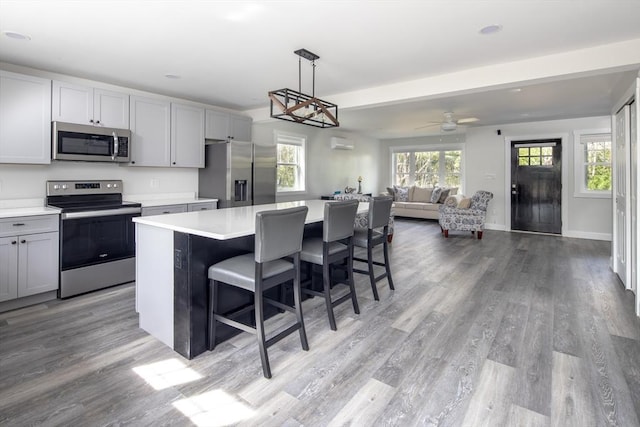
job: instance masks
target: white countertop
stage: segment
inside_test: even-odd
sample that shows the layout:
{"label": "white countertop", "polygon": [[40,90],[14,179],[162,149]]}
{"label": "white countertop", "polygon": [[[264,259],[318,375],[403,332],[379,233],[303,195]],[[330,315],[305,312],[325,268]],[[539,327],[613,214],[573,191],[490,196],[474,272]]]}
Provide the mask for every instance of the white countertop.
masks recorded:
{"label": "white countertop", "polygon": [[[255,216],[257,212],[266,210],[283,209],[300,206],[307,206],[309,209],[306,220],[306,224],[322,221],[324,216],[324,204],[332,202],[321,200],[307,200],[303,201],[286,202],[204,211],[137,217],[133,218],[133,222],[167,229],[184,233],[202,236],[219,240],[224,240],[251,235],[255,234]],[[368,211],[368,203],[360,202],[358,212],[363,213]]]}
{"label": "white countertop", "polygon": [[42,206],[38,207],[26,207],[4,208],[0,208],[0,218],[7,218],[28,216],[49,215],[53,215],[58,214],[62,211],[60,209]]}
{"label": "white countertop", "polygon": [[155,199],[151,199],[143,200],[127,197],[125,200],[127,201],[140,203],[143,208],[148,207],[167,206],[171,205],[192,204],[218,202],[218,199],[200,198],[177,198]]}

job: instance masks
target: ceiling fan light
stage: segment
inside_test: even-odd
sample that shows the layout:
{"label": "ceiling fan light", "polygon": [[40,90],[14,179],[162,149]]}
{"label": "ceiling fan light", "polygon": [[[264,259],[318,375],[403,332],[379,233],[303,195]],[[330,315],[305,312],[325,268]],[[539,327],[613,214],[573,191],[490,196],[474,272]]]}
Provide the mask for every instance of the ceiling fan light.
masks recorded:
{"label": "ceiling fan light", "polygon": [[452,131],[456,130],[457,126],[458,125],[454,122],[446,121],[441,124],[441,130],[444,131]]}

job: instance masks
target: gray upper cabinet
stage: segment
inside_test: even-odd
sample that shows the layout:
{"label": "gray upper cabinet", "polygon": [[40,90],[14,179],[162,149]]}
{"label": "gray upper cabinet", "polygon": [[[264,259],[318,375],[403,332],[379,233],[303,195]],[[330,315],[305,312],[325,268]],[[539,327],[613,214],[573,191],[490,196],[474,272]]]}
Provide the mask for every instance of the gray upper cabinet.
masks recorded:
{"label": "gray upper cabinet", "polygon": [[131,166],[180,167],[204,167],[204,109],[193,105],[174,103],[158,99],[135,96],[131,96],[131,129],[132,133]]}
{"label": "gray upper cabinet", "polygon": [[208,139],[222,141],[234,140],[241,141],[251,141],[251,133],[252,119],[246,116],[236,115],[220,111],[210,110],[206,110],[206,114],[205,137]]}
{"label": "gray upper cabinet", "polygon": [[171,103],[171,166],[182,167],[204,167],[204,146],[205,112],[203,108],[184,104]]}
{"label": "gray upper cabinet", "polygon": [[52,120],[73,123],[124,129],[129,129],[129,95],[124,93],[116,92],[58,81],[53,81]]}
{"label": "gray upper cabinet", "polygon": [[47,164],[51,163],[51,80],[4,71],[0,71],[0,163]]}
{"label": "gray upper cabinet", "polygon": [[131,166],[170,166],[171,159],[170,130],[171,109],[169,101],[136,96],[131,96],[130,121],[132,135],[131,150]]}

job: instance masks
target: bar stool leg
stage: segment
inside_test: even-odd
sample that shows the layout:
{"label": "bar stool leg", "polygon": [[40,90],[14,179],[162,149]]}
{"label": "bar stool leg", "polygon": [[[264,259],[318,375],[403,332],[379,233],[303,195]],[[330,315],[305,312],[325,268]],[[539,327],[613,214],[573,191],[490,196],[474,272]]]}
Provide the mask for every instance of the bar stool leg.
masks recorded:
{"label": "bar stool leg", "polygon": [[[373,257],[373,249],[369,238],[369,242],[367,248],[367,256],[368,268],[372,290],[374,296],[374,300],[379,301],[379,297],[377,289],[375,276],[374,272]],[[371,233],[371,230],[368,231]]]}
{"label": "bar stool leg", "polygon": [[267,378],[271,378],[271,374],[265,340],[264,321],[264,316],[261,286],[258,286],[254,295],[255,307],[255,314],[256,332],[264,377]]}
{"label": "bar stool leg", "polygon": [[383,244],[383,248],[385,267],[388,282],[391,290],[395,290],[392,278],[390,267],[388,249],[388,242],[385,240]]}
{"label": "bar stool leg", "polygon": [[218,282],[211,279],[209,290],[209,299],[208,322],[208,350],[213,350],[216,345],[216,325],[215,314],[217,313],[218,291]]}
{"label": "bar stool leg", "polygon": [[293,286],[294,294],[295,314],[296,312],[297,321],[300,326],[299,331],[301,343],[303,350],[308,351],[309,347],[307,339],[302,310],[301,298],[300,267],[300,258],[298,253],[294,257],[295,274]]}
{"label": "bar stool leg", "polygon": [[351,246],[349,256],[347,260],[348,265],[347,266],[347,277],[348,283],[350,290],[352,303],[355,314],[360,314],[360,312],[356,296],[354,279],[353,266],[353,246]]}
{"label": "bar stool leg", "polygon": [[335,331],[337,328],[334,314],[331,299],[331,285],[330,270],[329,266],[325,261],[323,264],[323,282],[324,294],[325,302],[329,318],[330,328]]}

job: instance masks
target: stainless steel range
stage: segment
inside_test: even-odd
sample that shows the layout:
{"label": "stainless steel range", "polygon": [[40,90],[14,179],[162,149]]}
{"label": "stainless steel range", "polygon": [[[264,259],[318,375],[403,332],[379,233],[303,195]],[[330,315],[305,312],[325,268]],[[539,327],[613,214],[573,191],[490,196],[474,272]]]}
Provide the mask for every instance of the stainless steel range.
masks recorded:
{"label": "stainless steel range", "polygon": [[135,280],[135,230],[132,218],[141,215],[141,207],[139,203],[123,202],[122,197],[122,180],[88,180],[86,181],[47,181],[47,205],[62,209],[60,227],[60,275],[58,297],[64,298]]}

